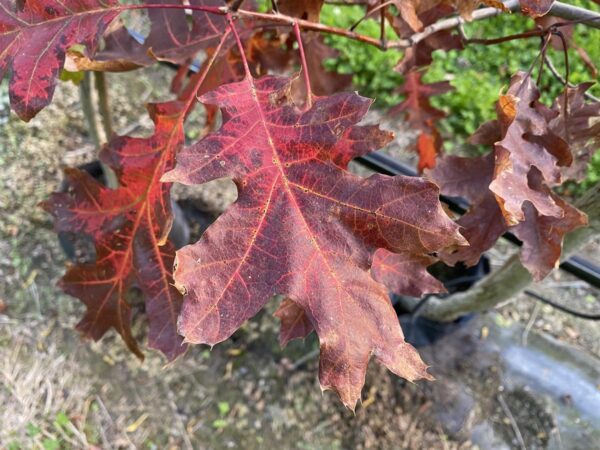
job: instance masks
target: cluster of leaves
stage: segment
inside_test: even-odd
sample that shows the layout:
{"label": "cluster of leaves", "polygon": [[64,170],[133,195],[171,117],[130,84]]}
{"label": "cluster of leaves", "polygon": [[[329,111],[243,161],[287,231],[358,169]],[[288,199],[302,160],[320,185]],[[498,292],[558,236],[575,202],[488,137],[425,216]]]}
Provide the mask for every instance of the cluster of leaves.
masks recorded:
{"label": "cluster of leaves", "polygon": [[[172,83],[174,100],[147,107],[156,128],[150,138],[114,137],[103,149],[99,158],[116,172],[119,186],[110,190],[79,170],[67,169],[70,191],[53,195],[43,206],[55,217],[56,230],[89,234],[96,248],[95,262],[71,265],[61,282],[63,289],[86,304],[88,310],[78,327],[85,335],[98,340],[111,328],[119,332],[132,352],[143,357],[131,330],[131,291],[137,288],[143,295],[149,326],[149,346],[163,352],[170,361],[184,352],[188,343],[213,345],[226,339],[276,295],[285,296],[275,315],[281,319],[281,344],[316,331],[321,345],[320,378],[322,387],[334,389],[350,409],[358,400],[371,354],[393,372],[409,380],[430,378],[416,350],[405,341],[387,291],[414,296],[443,292],[445,287],[425,270],[437,261],[474,263],[509,226],[524,242],[522,261],[537,279],[544,277],[558,261],[563,234],[586,224],[586,217],[551,190],[568,177],[578,177],[598,145],[598,105],[585,102],[586,84],[568,90],[550,107],[544,106],[529,73],[518,73],[497,104],[497,120],[483,124],[471,141],[493,147],[491,154],[478,158],[437,157],[442,147],[436,122],[444,115],[430,103],[431,96],[448,91],[447,83],[423,84],[423,73],[435,50],[460,48],[463,43],[447,29],[432,32],[407,49],[395,68],[407,81],[398,89],[406,98],[390,112],[403,114],[419,134],[417,145],[422,169],[431,168],[424,179],[375,175],[365,179],[345,170],[351,160],[387,145],[393,135],[374,126],[359,125],[373,102],[346,90],[352,78],[331,72],[323,63],[337,54],[316,31],[325,31],[372,43],[374,39],[319,24],[323,0],[274,2],[279,11],[264,13],[215,0],[150,0],[132,6],[110,0],[0,0],[0,73],[8,71],[11,106],[26,121],[50,102],[59,71],[64,67],[80,70],[123,71],[167,61],[181,66]],[[234,180],[239,199],[196,242],[177,251],[167,237],[173,220],[170,199],[170,183],[201,184],[224,176]],[[366,1],[402,40],[458,10],[467,19],[477,5],[471,0],[434,2],[393,1],[395,8]],[[222,126],[185,148],[184,129],[189,111],[202,102],[212,125],[220,111]],[[148,9],[151,31],[142,44],[131,36],[118,19],[121,11]],[[440,187],[443,193],[466,196],[473,208],[455,223],[439,203]],[[545,14],[553,3],[522,0],[522,9],[535,17]],[[200,50],[207,55],[199,72],[188,77],[187,67]],[[300,65],[303,77],[288,75]],[[505,8],[500,2],[485,0],[484,4]]]}

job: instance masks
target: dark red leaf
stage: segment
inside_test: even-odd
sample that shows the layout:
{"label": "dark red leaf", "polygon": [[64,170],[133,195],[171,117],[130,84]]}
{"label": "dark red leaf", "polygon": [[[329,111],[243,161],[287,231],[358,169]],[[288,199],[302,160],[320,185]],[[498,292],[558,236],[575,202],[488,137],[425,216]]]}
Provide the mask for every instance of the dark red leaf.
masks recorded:
{"label": "dark red leaf", "polygon": [[138,286],[143,292],[149,323],[149,346],[162,351],[170,361],[185,351],[182,339],[177,333],[176,324],[182,300],[181,294],[174,288],[171,273],[175,252],[173,245],[166,239],[172,223],[170,192],[170,184],[158,182],[162,174],[173,166],[175,153],[183,144],[182,105],[178,102],[149,105],[149,112],[155,124],[155,133],[149,138],[116,137],[102,150],[101,159],[116,171],[121,186],[114,190],[102,186],[86,173],[71,169],[67,171],[70,181],[70,193],[55,193],[43,206],[56,217],[56,231],[84,232],[92,237],[96,248],[96,262],[92,264],[78,264],[70,267],[60,283],[63,289],[86,304],[88,310],[77,328],[86,335],[98,340],[111,328],[116,328],[133,353],[143,357],[131,332],[131,308],[127,300],[132,286]]}
{"label": "dark red leaf", "polygon": [[416,150],[419,155],[419,162],[418,167],[420,171],[426,168],[434,168],[435,160],[442,147],[440,136],[435,123],[445,116],[444,112],[433,107],[429,101],[432,96],[445,93],[452,89],[448,82],[440,82],[429,84],[421,84],[422,72],[412,71],[406,75],[405,80],[399,91],[407,96],[401,103],[390,109],[389,114],[396,115],[401,113],[405,116],[408,123],[412,128],[420,131],[417,141]]}
{"label": "dark red leaf", "polygon": [[[406,75],[412,70],[429,65],[433,60],[432,55],[435,50],[440,50],[447,51],[453,49],[460,49],[463,47],[462,42],[459,36],[450,30],[442,30],[428,36],[411,47],[406,49],[402,58],[396,67],[395,70],[402,74]],[[436,5],[436,6],[418,15],[420,23],[425,26],[433,24],[441,18],[452,13],[453,9],[450,5]],[[395,16],[388,14],[392,26],[400,38],[409,38],[414,32],[414,28],[400,16]]]}
{"label": "dark red leaf", "polygon": [[119,4],[117,0],[41,0],[24,2],[23,10],[18,10],[13,0],[0,0],[0,80],[6,71],[10,71],[9,93],[12,109],[24,120],[29,120],[51,102],[59,72],[63,67],[66,49],[76,44],[85,45],[90,55],[94,53],[99,39],[106,27],[119,13]]}
{"label": "dark red leaf", "polygon": [[348,407],[353,408],[360,395],[370,354],[395,373],[411,380],[428,376],[415,350],[405,342],[385,287],[369,276],[371,261],[377,247],[412,255],[425,255],[464,241],[441,208],[437,189],[433,184],[418,178],[375,176],[362,179],[345,171],[332,161],[344,160],[350,146],[339,142],[366,113],[371,102],[352,93],[343,93],[325,98],[316,98],[311,109],[303,111],[292,104],[289,95],[292,79],[265,77],[222,86],[202,97],[201,101],[218,104],[222,109],[223,127],[179,154],[177,167],[163,178],[188,184],[203,183],[220,177],[232,177],[238,188],[238,201],[208,229],[199,242],[178,251],[175,281],[185,294],[179,329],[188,342],[214,344],[226,339],[274,295],[283,294],[308,312],[321,342],[320,380],[323,387],[335,389]]}
{"label": "dark red leaf", "polygon": [[586,102],[584,94],[594,83],[583,83],[573,88],[568,88],[566,93],[567,101],[567,113],[565,113],[565,93],[558,97],[551,108],[558,113],[556,117],[550,120],[549,125],[551,130],[567,142],[573,155],[573,163],[568,167],[563,168],[563,174],[566,179],[573,179],[580,181],[584,179],[587,173],[587,168],[591,159],[600,148],[600,102]]}
{"label": "dark red leaf", "polygon": [[496,199],[489,187],[493,177],[494,169],[494,155],[491,153],[484,156],[472,158],[467,158],[455,156],[445,156],[439,159],[435,169],[429,171],[425,174],[439,186],[442,193],[449,196],[462,197],[469,201],[470,205],[469,211],[456,221],[462,227],[461,232],[470,244],[466,247],[462,247],[450,252],[440,252],[440,258],[448,264],[453,265],[460,261],[470,266],[477,264],[482,254],[494,245],[496,241],[508,228]]}

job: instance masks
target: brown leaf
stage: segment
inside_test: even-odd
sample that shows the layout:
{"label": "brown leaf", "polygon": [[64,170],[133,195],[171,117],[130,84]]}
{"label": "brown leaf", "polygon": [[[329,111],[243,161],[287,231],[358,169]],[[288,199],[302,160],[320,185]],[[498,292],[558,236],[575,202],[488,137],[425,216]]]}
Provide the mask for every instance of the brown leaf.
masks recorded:
{"label": "brown leaf", "polygon": [[568,166],[572,160],[567,143],[549,128],[544,107],[538,103],[539,94],[530,77],[521,71],[513,77],[507,94],[501,96],[497,105],[498,121],[501,131],[502,139],[495,143],[495,173],[490,188],[497,198],[507,223],[513,225],[524,220],[523,204],[526,200],[532,202],[540,214],[550,216],[561,217],[562,210],[551,197],[530,187],[528,183],[528,175],[532,167],[536,167],[541,173],[547,185],[554,186],[562,183],[561,166]]}
{"label": "brown leaf", "polygon": [[[600,148],[600,102],[586,102],[584,94],[594,83],[583,83],[573,88],[568,88],[567,92],[558,97],[551,108],[558,113],[555,118],[550,120],[549,125],[553,132],[557,134],[567,142],[573,155],[573,162],[570,166],[563,168],[563,174],[566,179],[573,179],[580,181],[586,177],[588,164],[593,156]],[[567,113],[565,113],[565,94],[567,99]]]}
{"label": "brown leaf", "polygon": [[559,263],[564,235],[576,229],[587,225],[587,216],[576,208],[570,205],[542,184],[541,176],[535,169],[530,176],[530,184],[539,190],[545,190],[548,196],[552,197],[555,202],[563,211],[563,216],[559,218],[541,215],[537,212],[532,203],[526,202],[524,206],[525,216],[525,221],[512,228],[515,235],[524,242],[521,252],[521,261],[533,276],[534,280],[539,281],[546,277]]}
{"label": "brown leaf", "polygon": [[436,168],[426,172],[427,177],[431,179],[439,186],[442,193],[449,196],[462,197],[470,202],[470,209],[456,221],[462,227],[461,232],[470,244],[466,247],[460,247],[453,251],[441,252],[439,256],[445,262],[450,265],[454,265],[460,261],[469,266],[476,265],[482,254],[494,245],[496,241],[508,228],[495,197],[489,188],[494,172],[494,157],[492,153],[484,156],[472,158],[453,156],[445,156],[439,159]]}
{"label": "brown leaf", "polygon": [[67,49],[75,44],[83,44],[88,54],[93,54],[104,31],[108,25],[119,13],[119,3],[115,0],[48,0],[26,1],[18,7],[17,2],[10,0],[0,0],[0,81],[7,71],[10,75],[9,90],[11,106],[21,119],[28,121],[50,102],[53,95],[59,73],[63,66]]}
{"label": "brown leaf", "polygon": [[535,18],[546,15],[550,10],[554,4],[555,0],[520,0],[521,10],[524,14],[528,15],[533,18]]}

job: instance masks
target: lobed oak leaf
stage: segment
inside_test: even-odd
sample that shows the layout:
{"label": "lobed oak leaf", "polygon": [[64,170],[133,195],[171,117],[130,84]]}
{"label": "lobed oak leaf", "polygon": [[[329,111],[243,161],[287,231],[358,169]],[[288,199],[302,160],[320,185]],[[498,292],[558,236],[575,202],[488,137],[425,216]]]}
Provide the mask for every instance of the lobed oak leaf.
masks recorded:
{"label": "lobed oak leaf", "polygon": [[452,251],[443,251],[438,255],[446,264],[453,265],[461,261],[468,266],[476,265],[482,254],[494,245],[497,240],[508,228],[496,199],[489,187],[493,177],[495,164],[493,152],[483,156],[470,158],[447,155],[439,159],[435,169],[426,171],[426,176],[432,180],[439,186],[442,193],[449,196],[462,197],[469,201],[470,205],[469,210],[455,222],[461,226],[461,232],[468,242],[470,246],[460,247]]}
{"label": "lobed oak leaf", "polygon": [[76,44],[83,44],[89,54],[94,54],[99,40],[107,26],[120,13],[118,0],[42,0],[22,2],[22,9],[18,6],[21,2],[10,0],[0,0],[0,80],[8,70],[10,74],[9,91],[11,106],[21,119],[28,121],[32,118],[51,101],[59,73],[63,66],[67,49]]}
{"label": "lobed oak leaf", "polygon": [[549,112],[538,101],[539,93],[530,77],[522,71],[513,76],[507,95],[501,95],[497,105],[498,119],[502,139],[495,143],[495,171],[493,180],[490,185],[490,189],[495,194],[507,223],[513,225],[524,220],[523,205],[524,201],[530,201],[541,215],[560,217],[563,212],[551,197],[530,187],[528,183],[528,176],[532,167],[537,168],[548,185],[555,186],[562,182],[561,166],[571,165],[572,159],[567,143],[550,129],[547,120]]}
{"label": "lobed oak leaf", "polygon": [[70,181],[70,192],[53,194],[42,206],[56,218],[55,225],[57,231],[84,232],[93,238],[96,250],[96,262],[91,264],[77,264],[69,268],[59,284],[66,292],[78,298],[88,307],[77,328],[86,335],[98,341],[110,328],[115,328],[123,338],[131,351],[142,358],[142,354],[131,332],[131,307],[127,299],[133,286],[137,286],[142,291],[149,323],[149,346],[162,351],[170,361],[185,351],[181,336],[177,335],[176,324],[183,297],[173,285],[171,271],[175,255],[175,248],[167,238],[172,222],[170,191],[170,184],[159,182],[161,175],[173,166],[176,151],[183,145],[182,105],[178,102],[149,105],[149,112],[155,124],[154,134],[149,138],[116,137],[101,151],[101,160],[114,169],[118,177],[120,187],[113,189],[105,188],[86,173],[72,169],[66,171]]}
{"label": "lobed oak leaf", "polygon": [[521,261],[531,274],[535,281],[539,281],[546,277],[559,264],[563,238],[565,234],[588,224],[587,216],[583,213],[563,200],[550,189],[543,185],[539,171],[533,170],[529,177],[529,181],[532,186],[541,191],[545,191],[563,211],[562,217],[545,216],[540,214],[530,202],[526,202],[524,206],[525,220],[511,229],[514,233],[523,243],[521,254]]}
{"label": "lobed oak leaf", "polygon": [[[342,93],[329,97],[315,99],[311,109],[301,110],[290,99],[291,79],[268,76],[257,80],[249,77],[238,83],[228,84],[202,96],[201,101],[217,104],[222,109],[223,123],[221,129],[180,153],[174,170],[164,175],[163,180],[194,184],[231,176],[238,187],[238,199],[205,233],[199,241],[178,251],[174,279],[185,295],[178,329],[189,343],[215,344],[226,339],[276,294],[284,295],[306,311],[321,343],[320,379],[322,387],[335,389],[347,407],[353,408],[360,396],[370,354],[392,371],[410,380],[429,377],[416,351],[406,343],[385,287],[373,279],[369,272],[374,253],[379,248],[411,255],[425,255],[465,241],[441,208],[436,186],[422,179],[377,175],[363,179],[344,170],[338,163],[347,160],[349,149],[357,154],[362,141],[357,138],[353,144],[340,143],[367,111],[370,101],[353,93]],[[354,133],[373,133],[373,129],[360,129]]]}
{"label": "lobed oak leaf", "polygon": [[[210,49],[217,44],[226,26],[226,18],[222,15],[197,10],[193,10],[188,13],[185,9],[163,8],[149,8],[148,13],[150,31],[147,37],[141,42],[128,31],[126,27],[122,26],[114,30],[106,35],[104,48],[96,54],[93,60],[77,59],[75,66],[78,70],[84,70],[88,67],[95,70],[116,71],[130,70],[151,65],[158,61],[165,61],[180,65],[193,58],[202,50]],[[144,0],[144,4],[151,5],[179,5],[188,4],[194,6],[225,7],[226,3],[222,0],[193,0],[186,2],[179,0]]]}
{"label": "lobed oak leaf", "polygon": [[405,81],[399,92],[405,94],[406,98],[401,103],[390,109],[389,114],[394,115],[403,114],[411,127],[420,131],[417,141],[416,150],[419,154],[419,162],[418,167],[419,171],[434,167],[436,158],[443,146],[435,122],[446,116],[444,112],[433,107],[430,102],[430,97],[445,93],[452,89],[448,82],[441,82],[426,84],[421,83],[422,72],[410,71],[406,76]]}
{"label": "lobed oak leaf", "polygon": [[564,235],[569,232],[587,224],[586,216],[554,193],[551,188],[561,181],[561,170],[568,173],[572,159],[570,149],[583,156],[597,149],[599,129],[593,123],[600,110],[595,104],[586,104],[583,95],[589,85],[582,85],[568,91],[569,114],[564,113],[564,94],[549,109],[537,102],[539,94],[528,78],[519,73],[514,79],[508,94],[501,96],[498,105],[498,119],[485,124],[477,130],[471,139],[472,143],[493,145],[493,153],[477,158],[447,157],[440,159],[436,168],[426,175],[437,183],[445,195],[465,197],[471,204],[470,210],[457,221],[471,246],[452,252],[440,252],[440,257],[450,265],[462,260],[468,265],[476,264],[482,253],[491,247],[499,236],[510,229],[523,241],[521,260],[535,280],[541,280],[558,264]]}

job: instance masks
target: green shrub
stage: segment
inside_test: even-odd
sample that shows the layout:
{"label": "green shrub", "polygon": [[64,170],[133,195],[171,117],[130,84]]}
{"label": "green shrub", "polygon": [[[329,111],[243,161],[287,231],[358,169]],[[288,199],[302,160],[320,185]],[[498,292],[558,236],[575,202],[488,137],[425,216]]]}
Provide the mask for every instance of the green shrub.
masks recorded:
{"label": "green shrub", "polygon": [[[473,44],[460,51],[434,52],[434,60],[425,77],[426,82],[448,80],[454,88],[452,92],[431,98],[433,105],[447,112],[447,117],[441,121],[440,128],[445,138],[446,149],[450,152],[459,147],[482,123],[495,117],[495,104],[499,93],[509,85],[511,75],[520,70],[528,70],[535,61],[540,49],[540,38],[512,40],[491,46]],[[353,73],[354,86],[361,94],[376,99],[375,107],[385,107],[397,104],[402,99],[395,91],[404,78],[393,70],[401,56],[401,52],[393,51],[383,52],[371,46],[336,36],[326,36],[327,43],[340,51],[340,57],[326,62],[329,68],[344,73]],[[471,23],[465,25],[466,34],[472,38],[492,38],[515,34],[534,28],[534,21],[519,14],[505,14],[490,19]],[[325,5],[321,16],[324,23],[344,28],[348,28],[364,15],[364,9],[358,6],[350,7]],[[580,24],[574,34],[576,43],[587,51],[592,61],[600,62],[600,47],[597,43],[600,36],[600,31]],[[591,74],[575,50],[569,48],[570,81],[575,83],[591,80]],[[543,74],[540,85],[543,101],[548,104],[559,95],[564,86],[546,70]],[[379,23],[375,20],[366,20],[357,28],[358,32],[375,38],[379,37]],[[579,186],[585,186],[600,180],[600,155],[596,155],[589,169],[589,177]],[[548,55],[560,73],[565,74],[564,53],[549,47]],[[593,3],[588,0],[572,0],[573,4],[594,9]],[[394,31],[387,27],[387,39],[397,39]],[[589,92],[600,97],[600,86],[596,85]],[[538,70],[536,66],[533,73],[537,77]]]}

